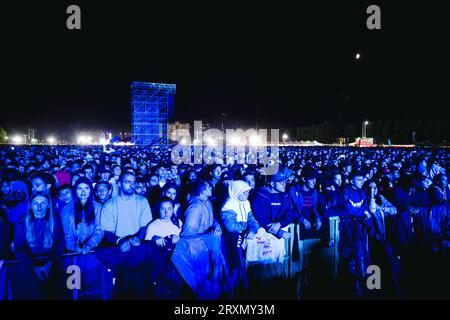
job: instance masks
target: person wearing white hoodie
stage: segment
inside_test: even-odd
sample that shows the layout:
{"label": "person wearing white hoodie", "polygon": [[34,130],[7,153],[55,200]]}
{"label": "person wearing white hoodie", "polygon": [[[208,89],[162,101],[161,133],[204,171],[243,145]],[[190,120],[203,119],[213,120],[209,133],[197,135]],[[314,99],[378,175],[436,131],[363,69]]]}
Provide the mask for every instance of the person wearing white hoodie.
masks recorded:
{"label": "person wearing white hoodie", "polygon": [[226,278],[228,282],[228,293],[231,298],[246,298],[248,294],[248,287],[243,249],[246,245],[246,241],[254,238],[260,226],[256,219],[254,218],[248,198],[251,188],[246,182],[238,180],[230,183],[228,190],[228,197],[221,210],[221,221],[224,232],[223,237],[225,245],[225,255],[228,266],[228,273]]}

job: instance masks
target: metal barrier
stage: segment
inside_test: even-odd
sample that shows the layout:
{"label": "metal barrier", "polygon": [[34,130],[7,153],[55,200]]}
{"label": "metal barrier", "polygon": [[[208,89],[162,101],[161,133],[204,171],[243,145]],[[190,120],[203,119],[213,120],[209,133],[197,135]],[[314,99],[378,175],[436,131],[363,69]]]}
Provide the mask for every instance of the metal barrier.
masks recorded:
{"label": "metal barrier", "polygon": [[[309,240],[300,240],[300,225],[289,224],[288,229],[291,234],[290,239],[286,241],[286,249],[287,247],[286,257],[289,261],[288,266],[288,274],[292,277],[294,273],[301,272],[304,266],[303,260],[311,253],[311,245]],[[321,246],[319,250],[328,262],[329,266],[329,273],[335,280],[338,276],[339,252],[339,240],[340,236],[339,231],[339,217],[330,217],[329,219],[330,233],[329,246]],[[294,233],[294,228],[297,228],[297,233],[299,237],[298,243],[300,254],[300,261],[296,262],[293,261]]]}
{"label": "metal barrier", "polygon": [[[72,289],[67,288],[64,293],[61,299],[74,300],[110,300],[112,297],[113,277],[112,272],[97,260],[94,251],[92,251],[84,256],[76,253],[68,253],[63,255],[62,264],[62,271],[66,273],[67,279],[72,275],[72,271],[67,267],[72,266],[78,266],[80,271],[81,281],[81,289],[74,288]],[[6,260],[0,268],[0,300],[12,300],[13,298],[11,287],[11,269],[20,261],[16,260]]]}
{"label": "metal barrier", "polygon": [[[91,300],[110,300],[112,297],[113,277],[112,272],[98,261],[93,251],[86,255],[82,255],[74,253],[68,253],[63,255],[63,268],[66,272],[68,266],[77,265],[81,269],[82,284],[82,289],[67,290],[66,298],[74,300],[86,299]],[[288,229],[291,234],[290,240],[286,240],[285,263],[287,269],[286,274],[291,278],[295,278],[299,273],[303,272],[313,248],[317,244],[315,240],[299,240],[298,244],[300,253],[299,261],[293,261],[294,229],[296,227],[300,239],[300,225],[289,224]],[[339,237],[339,217],[330,217],[330,239],[328,246],[319,246],[318,250],[323,261],[326,261],[328,275],[333,279],[338,278],[339,251],[338,253]],[[0,265],[0,300],[13,300],[11,286],[10,271],[18,261],[16,260],[9,260]],[[67,278],[72,274],[69,271]]]}

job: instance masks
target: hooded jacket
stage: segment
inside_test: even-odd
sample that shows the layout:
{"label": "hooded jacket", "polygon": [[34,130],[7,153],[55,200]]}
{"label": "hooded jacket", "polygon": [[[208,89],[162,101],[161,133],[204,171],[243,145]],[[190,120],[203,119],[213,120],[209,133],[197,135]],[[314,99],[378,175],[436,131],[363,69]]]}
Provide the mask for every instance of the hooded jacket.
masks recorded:
{"label": "hooded jacket", "polygon": [[185,223],[181,232],[181,236],[189,236],[207,233],[220,226],[214,217],[212,203],[208,200],[203,201],[197,197],[194,197],[190,202],[188,207],[185,213]]}
{"label": "hooded jacket", "polygon": [[225,227],[228,232],[241,232],[249,228],[249,231],[256,233],[259,228],[259,224],[254,217],[251,208],[249,200],[241,201],[238,198],[239,194],[251,190],[251,188],[245,181],[233,181],[229,187],[229,196],[222,207],[221,214],[222,221]]}

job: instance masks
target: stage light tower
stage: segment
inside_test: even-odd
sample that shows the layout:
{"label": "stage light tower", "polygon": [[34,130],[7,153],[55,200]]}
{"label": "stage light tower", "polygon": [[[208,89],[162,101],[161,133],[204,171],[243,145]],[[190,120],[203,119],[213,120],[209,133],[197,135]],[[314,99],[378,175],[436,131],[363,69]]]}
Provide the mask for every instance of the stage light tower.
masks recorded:
{"label": "stage light tower", "polygon": [[362,134],[362,138],[366,138],[367,131],[365,130],[367,130],[367,126],[369,123],[369,121],[364,121],[363,123]]}

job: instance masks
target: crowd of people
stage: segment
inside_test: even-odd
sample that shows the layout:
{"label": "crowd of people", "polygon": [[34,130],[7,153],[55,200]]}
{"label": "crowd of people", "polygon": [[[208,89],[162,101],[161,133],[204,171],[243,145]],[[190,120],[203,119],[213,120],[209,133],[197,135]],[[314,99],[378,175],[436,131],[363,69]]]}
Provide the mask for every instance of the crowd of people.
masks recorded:
{"label": "crowd of people", "polygon": [[[166,146],[109,148],[72,146],[0,146],[0,270],[5,261],[15,261],[11,268],[12,299],[61,299],[65,297],[67,275],[63,259],[65,253],[77,254],[82,272],[101,264],[114,274],[113,299],[233,299],[333,297],[366,298],[386,298],[449,297],[450,224],[448,196],[449,192],[450,154],[446,149],[321,147],[281,147],[276,162],[279,170],[270,176],[265,165],[240,163],[236,153],[229,162],[212,164],[175,164],[171,157],[171,148]],[[334,245],[338,246],[338,279],[330,279],[320,267],[320,251]],[[377,265],[381,271],[381,289],[373,290],[368,285],[368,266]],[[339,217],[339,244],[330,242],[330,220]],[[98,277],[90,275],[88,283],[96,282]]]}

